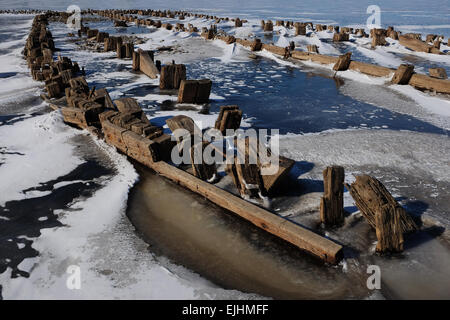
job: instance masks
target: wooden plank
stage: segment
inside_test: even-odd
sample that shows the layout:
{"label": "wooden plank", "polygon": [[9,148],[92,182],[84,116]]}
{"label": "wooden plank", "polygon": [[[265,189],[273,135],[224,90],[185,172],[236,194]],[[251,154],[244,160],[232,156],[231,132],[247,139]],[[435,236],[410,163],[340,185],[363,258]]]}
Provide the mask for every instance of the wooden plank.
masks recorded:
{"label": "wooden plank", "polygon": [[159,74],[159,71],[153,62],[150,56],[146,51],[139,49],[138,51],[140,55],[139,60],[139,70],[145,74],[152,79],[156,79]]}
{"label": "wooden plank", "polygon": [[305,251],[329,263],[335,264],[341,260],[343,256],[342,246],[305,228],[255,205],[211,184],[201,180],[188,173],[165,162],[161,161],[152,164],[150,167],[163,176],[205,197],[217,205],[238,215],[264,230],[277,236]]}
{"label": "wooden plank", "polygon": [[272,53],[279,55],[284,56],[286,52],[285,48],[274,45],[266,44],[262,44],[262,49],[263,49]]}
{"label": "wooden plank", "polygon": [[439,93],[443,93],[450,94],[450,80],[433,78],[426,75],[420,74],[413,74],[410,79],[409,84],[410,85],[420,89],[435,91]]}
{"label": "wooden plank", "polygon": [[430,53],[434,53],[431,45],[429,45],[421,40],[408,37],[409,36],[400,35],[399,38],[399,43],[409,49],[416,51]]}
{"label": "wooden plank", "polygon": [[383,67],[367,63],[355,61],[351,61],[349,67],[350,70],[352,70],[360,72],[371,76],[382,77],[390,77],[395,71],[395,69],[391,69],[386,67]]}
{"label": "wooden plank", "polygon": [[317,63],[324,64],[334,64],[338,61],[339,57],[330,56],[319,54],[313,54],[308,52],[296,51],[292,51],[291,53],[291,57],[296,59],[303,60],[310,60]]}

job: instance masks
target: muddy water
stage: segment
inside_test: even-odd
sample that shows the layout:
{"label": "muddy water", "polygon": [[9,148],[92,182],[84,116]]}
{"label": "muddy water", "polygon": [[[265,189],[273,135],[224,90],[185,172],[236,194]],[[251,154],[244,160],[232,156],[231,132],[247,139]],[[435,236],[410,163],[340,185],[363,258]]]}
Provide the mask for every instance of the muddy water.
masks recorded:
{"label": "muddy water", "polygon": [[257,228],[232,214],[226,212],[203,198],[183,189],[171,182],[152,173],[147,169],[138,167],[140,181],[130,194],[127,213],[133,224],[151,246],[151,251],[165,256],[195,271],[222,287],[260,294],[268,297],[289,299],[360,298],[368,296],[364,276],[354,271],[345,273],[340,266],[330,267],[302,253],[297,249]]}

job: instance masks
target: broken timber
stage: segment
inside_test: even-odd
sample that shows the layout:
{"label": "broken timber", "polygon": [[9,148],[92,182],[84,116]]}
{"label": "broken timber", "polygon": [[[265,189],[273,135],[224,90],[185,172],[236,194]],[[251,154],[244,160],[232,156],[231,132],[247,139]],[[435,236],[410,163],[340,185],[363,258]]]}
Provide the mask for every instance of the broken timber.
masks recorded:
{"label": "broken timber", "polygon": [[159,74],[159,71],[155,65],[152,57],[148,52],[141,49],[138,50],[139,56],[139,70],[145,74],[152,79],[156,79]]}
{"label": "broken timber", "polygon": [[367,175],[356,176],[356,181],[350,185],[346,184],[346,186],[360,211],[366,218],[371,226],[376,229],[377,227],[375,215],[381,210],[386,211],[382,208],[387,205],[393,208],[400,219],[400,224],[402,232],[404,233],[416,231],[418,228],[414,221],[398,203],[379,180]]}

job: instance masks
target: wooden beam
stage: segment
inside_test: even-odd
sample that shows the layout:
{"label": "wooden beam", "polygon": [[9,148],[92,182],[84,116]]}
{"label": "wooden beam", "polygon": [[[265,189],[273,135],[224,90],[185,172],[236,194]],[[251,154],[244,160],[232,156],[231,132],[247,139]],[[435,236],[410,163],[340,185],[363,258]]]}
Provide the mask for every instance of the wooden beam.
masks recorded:
{"label": "wooden beam", "polygon": [[255,205],[211,184],[201,180],[188,173],[165,162],[161,161],[150,164],[151,168],[163,176],[205,197],[217,205],[238,215],[264,230],[287,241],[301,249],[329,263],[335,264],[341,260],[343,256],[342,246],[305,228]]}

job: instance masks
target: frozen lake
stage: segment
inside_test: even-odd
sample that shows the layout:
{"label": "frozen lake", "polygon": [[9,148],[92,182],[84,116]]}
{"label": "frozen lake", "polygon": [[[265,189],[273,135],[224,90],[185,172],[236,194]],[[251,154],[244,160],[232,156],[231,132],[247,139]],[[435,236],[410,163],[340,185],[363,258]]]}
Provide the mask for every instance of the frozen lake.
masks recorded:
{"label": "frozen lake", "polygon": [[[355,245],[361,252],[361,263],[377,262],[386,270],[386,291],[374,295],[364,287],[364,270],[352,256],[334,269],[320,266],[251,227],[227,216],[218,208],[211,209],[206,202],[133,165],[110,147],[83,132],[63,125],[60,114],[51,111],[38,97],[43,85],[32,80],[21,53],[33,17],[0,15],[0,212],[0,296],[11,298],[223,298],[287,297],[292,298],[402,298],[428,296],[448,298],[448,243],[438,238],[450,225],[450,163],[450,116],[448,99],[419,92],[411,88],[387,86],[380,80],[347,72],[336,79],[329,68],[285,61],[265,52],[250,60],[247,50],[218,42],[210,43],[186,34],[145,28],[114,29],[111,21],[87,22],[90,27],[117,34],[133,34],[143,39],[142,49],[155,49],[162,45],[175,47],[175,51],[156,54],[156,59],[186,63],[189,78],[209,78],[213,80],[211,103],[204,109],[179,110],[175,104],[176,92],[159,92],[158,81],[131,72],[131,61],[115,59],[115,54],[79,50],[76,41],[67,41],[68,28],[61,23],[52,23],[50,27],[60,52],[86,68],[88,84],[107,88],[113,99],[126,96],[137,98],[153,124],[163,125],[168,116],[187,114],[207,127],[215,122],[220,105],[238,104],[243,111],[245,127],[279,129],[281,153],[297,161],[292,176],[307,192],[300,195],[301,205],[296,204],[281,214],[302,222],[317,208],[322,186],[322,169],[331,163],[346,167],[346,181],[351,182],[357,174],[365,173],[377,176],[415,217],[439,226],[407,241],[405,255],[399,257],[399,263],[371,257],[374,235],[353,214],[357,211],[347,191],[345,197],[345,207],[352,222],[362,234]],[[236,11],[234,2],[224,2],[214,10],[207,9],[207,2],[176,1],[173,6],[226,16],[230,14],[251,19],[251,27],[243,31],[258,33],[259,18],[288,19],[354,25],[366,20],[365,2],[338,6],[333,1],[319,6],[306,2],[293,8],[291,2],[240,6]],[[382,23],[407,26],[413,31],[449,34],[447,5],[444,1],[406,6],[416,11],[409,11],[397,2],[381,2]],[[367,51],[360,42],[343,45],[330,44],[325,33],[317,38],[325,53],[337,55],[351,49],[356,59],[391,66],[414,59],[421,73],[434,64],[450,69],[450,59],[446,57],[431,61],[421,56],[405,54],[395,48]],[[72,263],[82,266],[84,291],[74,292],[65,288],[66,268]],[[30,7],[29,1],[5,2],[0,8]],[[256,262],[262,266],[253,274],[246,274],[243,267]],[[63,10],[69,2],[49,1],[46,6]],[[335,279],[336,287],[320,288],[318,284],[328,278]],[[405,285],[419,274],[423,280],[411,290]],[[199,230],[194,220],[206,221],[211,229]],[[292,37],[287,34],[263,41],[281,42]],[[224,23],[222,28],[231,33],[244,32]],[[125,2],[107,1],[109,7],[126,6]],[[171,2],[164,1],[152,7],[171,8]],[[208,255],[212,249],[220,252],[216,261]],[[243,266],[233,265],[233,255],[239,256]],[[181,217],[180,206],[194,208]],[[279,270],[280,284],[269,280]],[[136,1],[129,7],[145,7],[147,3]],[[300,45],[312,38],[293,38]],[[190,252],[178,244],[183,241],[190,245]],[[205,21],[193,19],[192,24],[205,25]],[[316,276],[306,277],[311,270],[318,270]],[[202,239],[209,239],[206,246],[200,246]],[[264,241],[268,248],[261,248],[258,241]],[[417,29],[418,21],[428,28]],[[220,244],[231,238],[228,247]],[[184,227],[176,237],[168,237]],[[178,201],[170,202],[172,192]]]}

